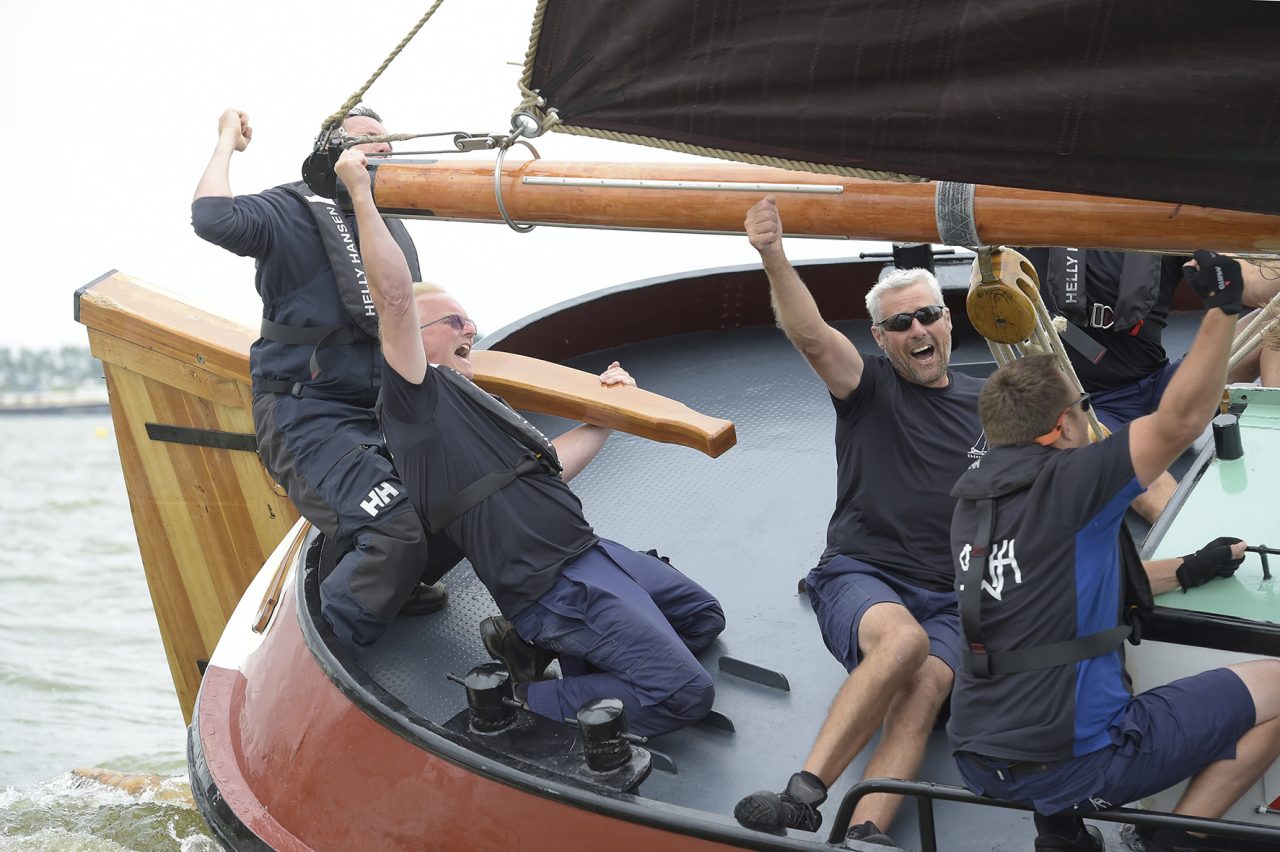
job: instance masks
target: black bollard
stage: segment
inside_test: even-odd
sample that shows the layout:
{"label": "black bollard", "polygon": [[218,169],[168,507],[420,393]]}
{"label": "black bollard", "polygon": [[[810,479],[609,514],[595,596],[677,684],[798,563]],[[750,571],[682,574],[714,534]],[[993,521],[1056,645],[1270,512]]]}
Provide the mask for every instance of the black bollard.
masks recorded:
{"label": "black bollard", "polygon": [[594,771],[605,772],[627,764],[631,757],[631,745],[625,737],[626,720],[622,702],[615,698],[601,698],[584,703],[577,711],[577,722],[583,734],[585,755],[588,767]]}
{"label": "black bollard", "polygon": [[515,719],[513,687],[509,674],[503,664],[492,662],[477,666],[468,673],[462,682],[466,690],[470,713],[469,726],[477,732],[490,733],[504,729]]}
{"label": "black bollard", "polygon": [[1212,424],[1216,455],[1219,460],[1228,461],[1241,458],[1243,454],[1242,442],[1238,418],[1235,414],[1220,414],[1212,419]]}

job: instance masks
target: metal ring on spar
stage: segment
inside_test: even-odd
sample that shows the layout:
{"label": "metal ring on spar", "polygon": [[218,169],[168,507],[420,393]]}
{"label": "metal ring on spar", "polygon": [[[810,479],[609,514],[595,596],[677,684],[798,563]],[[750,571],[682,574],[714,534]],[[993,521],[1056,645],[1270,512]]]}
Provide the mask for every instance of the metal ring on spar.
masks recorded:
{"label": "metal ring on spar", "polygon": [[[537,123],[525,114],[518,113],[512,117],[512,132],[502,144],[495,162],[494,173],[494,191],[496,204],[504,222],[512,229],[520,233],[526,233],[533,230],[536,226],[517,223],[512,220],[505,207],[501,186],[502,168],[508,149],[515,144],[524,145],[532,154],[534,159],[541,159],[540,154],[534,146],[520,137],[525,136],[535,137],[541,133]],[[529,121],[521,121],[522,116],[529,118]]]}

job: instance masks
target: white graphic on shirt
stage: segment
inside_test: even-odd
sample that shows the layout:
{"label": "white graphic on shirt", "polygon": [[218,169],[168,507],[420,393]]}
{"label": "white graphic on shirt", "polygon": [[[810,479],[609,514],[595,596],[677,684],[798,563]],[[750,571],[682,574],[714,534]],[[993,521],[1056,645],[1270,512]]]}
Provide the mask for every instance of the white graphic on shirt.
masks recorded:
{"label": "white graphic on shirt", "polygon": [[981,459],[986,453],[988,449],[988,444],[984,428],[972,447],[968,450],[967,457],[971,459]]}
{"label": "white graphic on shirt", "polygon": [[[1015,539],[1007,539],[1000,542],[992,548],[987,561],[987,576],[982,583],[982,588],[996,600],[1001,600],[1006,581],[1005,570],[1011,568],[1014,584],[1021,584],[1022,578],[1015,554]],[[959,561],[962,571],[968,572],[972,545],[966,544],[959,555]]]}

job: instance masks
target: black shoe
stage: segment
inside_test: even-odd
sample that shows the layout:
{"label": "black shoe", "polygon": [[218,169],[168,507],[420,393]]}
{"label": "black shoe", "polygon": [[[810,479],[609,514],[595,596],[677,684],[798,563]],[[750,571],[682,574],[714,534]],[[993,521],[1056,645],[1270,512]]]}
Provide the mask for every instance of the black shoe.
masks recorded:
{"label": "black shoe", "polygon": [[412,616],[433,613],[445,607],[448,601],[448,593],[446,587],[441,583],[430,584],[418,583],[413,591],[400,610],[400,614]]}
{"label": "black shoe", "polygon": [[504,664],[515,683],[527,683],[540,679],[548,665],[556,658],[555,652],[535,646],[521,638],[510,623],[503,616],[490,616],[480,622],[480,632],[483,644],[491,658]]}
{"label": "black shoe", "polygon": [[872,821],[866,821],[858,825],[850,827],[846,835],[845,841],[858,841],[863,843],[893,847],[898,847],[894,840],[882,832]]}
{"label": "black shoe", "polygon": [[1035,842],[1035,852],[1104,852],[1105,844],[1099,830],[1091,825],[1084,825],[1082,830],[1075,838],[1070,840],[1057,834],[1042,833],[1037,836]]}
{"label": "black shoe", "polygon": [[734,810],[735,819],[744,826],[755,829],[778,831],[785,828],[814,832],[820,828],[823,819],[817,808],[826,798],[826,792],[798,773],[793,775],[784,791],[780,793],[762,791],[750,794],[738,802]]}

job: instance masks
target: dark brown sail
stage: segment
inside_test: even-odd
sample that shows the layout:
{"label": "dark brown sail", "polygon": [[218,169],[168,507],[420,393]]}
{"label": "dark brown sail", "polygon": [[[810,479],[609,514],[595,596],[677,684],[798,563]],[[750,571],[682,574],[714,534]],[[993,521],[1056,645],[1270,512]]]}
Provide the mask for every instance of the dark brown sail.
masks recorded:
{"label": "dark brown sail", "polygon": [[643,0],[609,4],[593,0],[544,0],[529,81],[571,131],[603,132],[830,166],[886,170],[940,180],[1138,198],[1276,214],[1280,207],[1280,3],[1233,0],[975,0],[965,2],[854,0]]}

